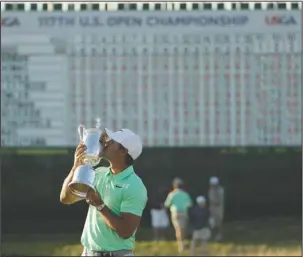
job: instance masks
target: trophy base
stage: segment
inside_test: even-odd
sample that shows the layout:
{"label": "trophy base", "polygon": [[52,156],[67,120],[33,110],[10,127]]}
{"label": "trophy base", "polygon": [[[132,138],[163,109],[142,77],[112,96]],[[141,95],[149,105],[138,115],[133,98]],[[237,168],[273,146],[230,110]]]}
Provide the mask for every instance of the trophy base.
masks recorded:
{"label": "trophy base", "polygon": [[80,198],[86,198],[88,190],[91,189],[95,190],[93,185],[91,184],[84,184],[83,182],[77,181],[73,181],[69,184],[69,188],[72,194]]}

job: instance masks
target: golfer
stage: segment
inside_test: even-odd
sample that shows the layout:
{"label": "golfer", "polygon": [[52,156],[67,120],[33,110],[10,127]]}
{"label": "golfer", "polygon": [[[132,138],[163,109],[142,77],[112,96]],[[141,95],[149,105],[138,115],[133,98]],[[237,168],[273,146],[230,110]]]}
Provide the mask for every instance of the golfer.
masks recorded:
{"label": "golfer", "polygon": [[190,195],[182,189],[183,185],[183,181],[179,178],[175,178],[173,181],[173,191],[169,193],[164,204],[165,208],[170,208],[172,222],[175,230],[179,253],[182,253],[184,250],[184,242],[186,231],[188,224],[188,210],[192,205],[192,201]]}
{"label": "golfer", "polygon": [[[141,179],[135,174],[133,166],[134,161],[138,158],[142,151],[142,147],[141,138],[129,129],[122,129],[114,133],[106,128],[100,139],[100,143],[104,146],[102,151],[99,155],[107,159],[111,163],[110,167],[102,167],[95,169],[96,172],[94,184],[96,191],[92,190],[88,192],[86,200],[89,204],[88,212],[81,239],[81,242],[84,248],[82,256],[133,256],[133,251],[135,240],[135,234],[140,222],[141,216],[147,201],[147,191]],[[76,149],[74,164],[72,169],[64,182],[60,196],[60,201],[64,204],[72,204],[78,201],[83,200],[71,194],[68,188],[68,185],[72,179],[74,171],[79,165],[83,165],[83,158],[86,147],[81,142]]]}

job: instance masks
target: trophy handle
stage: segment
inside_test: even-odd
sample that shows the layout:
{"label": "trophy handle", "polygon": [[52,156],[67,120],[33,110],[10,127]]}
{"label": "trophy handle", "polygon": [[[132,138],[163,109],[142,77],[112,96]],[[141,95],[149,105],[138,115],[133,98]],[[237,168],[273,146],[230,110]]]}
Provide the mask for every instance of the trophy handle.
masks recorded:
{"label": "trophy handle", "polygon": [[84,125],[79,125],[78,128],[78,132],[80,139],[81,142],[83,142],[84,137],[84,133],[86,129]]}

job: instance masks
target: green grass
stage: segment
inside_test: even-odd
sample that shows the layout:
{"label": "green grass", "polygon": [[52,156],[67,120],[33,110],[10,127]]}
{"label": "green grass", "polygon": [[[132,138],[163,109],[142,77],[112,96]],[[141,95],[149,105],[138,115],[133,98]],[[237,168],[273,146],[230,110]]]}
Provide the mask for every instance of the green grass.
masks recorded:
{"label": "green grass", "polygon": [[[301,220],[287,219],[272,219],[270,220],[260,220],[241,222],[233,222],[225,225],[225,240],[219,243],[209,242],[209,248],[211,255],[218,256],[291,256],[301,256],[302,249],[301,226]],[[75,235],[65,234],[48,235],[36,234],[3,235],[2,240],[1,251],[3,255],[17,255],[64,256],[80,256],[83,247],[79,244],[80,237],[80,233]],[[135,254],[147,256],[164,255],[178,255],[176,244],[173,239],[173,231],[171,230],[166,233],[169,240],[157,243],[151,241],[151,231],[148,229],[140,229],[138,232],[138,238],[135,249]],[[187,255],[190,253],[186,252],[182,255]]]}
{"label": "green grass", "polygon": [[58,148],[54,148],[50,147],[46,148],[41,148],[29,147],[31,148],[26,147],[22,148],[12,147],[4,147],[0,149],[0,154],[3,155],[64,155],[68,154],[68,148],[62,148],[64,147]]}

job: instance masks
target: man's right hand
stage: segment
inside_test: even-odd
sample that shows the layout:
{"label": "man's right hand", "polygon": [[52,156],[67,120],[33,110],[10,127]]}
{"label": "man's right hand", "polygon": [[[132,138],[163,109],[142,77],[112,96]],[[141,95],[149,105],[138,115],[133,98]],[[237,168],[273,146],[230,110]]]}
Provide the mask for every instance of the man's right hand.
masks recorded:
{"label": "man's right hand", "polygon": [[84,164],[83,160],[84,158],[86,147],[86,145],[82,142],[80,142],[76,149],[74,157],[74,164],[73,168],[76,168],[81,165],[85,165]]}
{"label": "man's right hand", "polygon": [[86,147],[84,143],[82,141],[77,147],[74,156],[74,164],[69,174],[64,181],[60,194],[60,202],[64,204],[72,204],[81,200],[83,200],[83,198],[80,198],[72,194],[70,190],[69,189],[69,184],[72,180],[74,175],[74,173],[77,167],[84,164],[83,160],[84,158]]}

